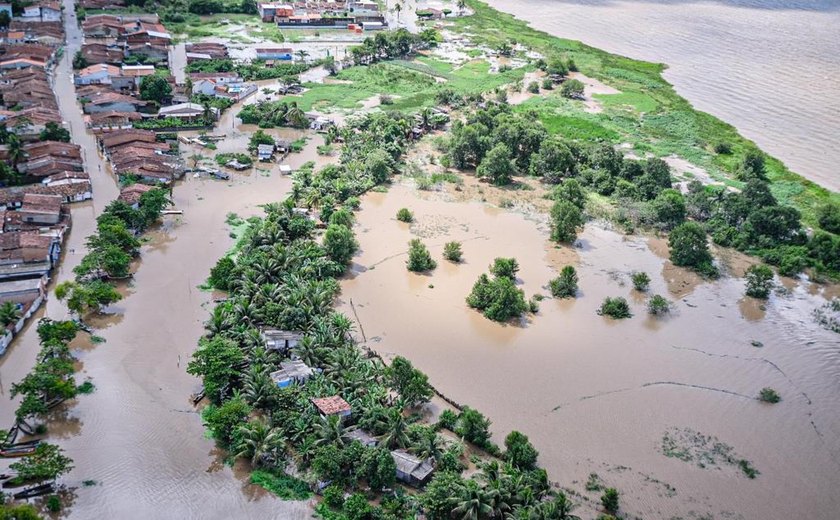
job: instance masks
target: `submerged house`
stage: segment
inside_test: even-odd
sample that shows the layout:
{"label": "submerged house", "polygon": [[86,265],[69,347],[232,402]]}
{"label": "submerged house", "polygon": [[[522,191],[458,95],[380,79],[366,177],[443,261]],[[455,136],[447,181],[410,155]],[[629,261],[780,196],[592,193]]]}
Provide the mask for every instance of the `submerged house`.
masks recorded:
{"label": "submerged house", "polygon": [[275,146],[271,144],[259,144],[257,152],[258,152],[258,159],[261,161],[270,161],[273,155],[275,150]]}
{"label": "submerged house", "polygon": [[337,416],[343,419],[351,415],[351,406],[341,396],[330,396],[332,397],[318,398],[313,398],[312,402],[323,417]]}
{"label": "submerged house", "polygon": [[422,486],[428,482],[435,469],[428,460],[423,461],[401,450],[390,451],[396,465],[396,476],[397,480],[416,487]]}
{"label": "submerged house", "polygon": [[275,329],[264,329],[261,333],[262,338],[268,350],[274,350],[282,352],[288,351],[296,346],[304,336],[301,332],[284,331]]}
{"label": "submerged house", "polygon": [[280,363],[281,369],[270,374],[272,381],[280,388],[285,388],[294,384],[303,384],[313,375],[318,371],[310,367],[300,360],[293,360],[291,361],[284,361]]}

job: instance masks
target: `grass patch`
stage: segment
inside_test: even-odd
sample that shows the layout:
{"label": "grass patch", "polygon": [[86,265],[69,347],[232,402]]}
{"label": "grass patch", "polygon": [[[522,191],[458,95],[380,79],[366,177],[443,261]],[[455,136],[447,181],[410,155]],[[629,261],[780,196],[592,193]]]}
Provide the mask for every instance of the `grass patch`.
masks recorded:
{"label": "grass patch", "polygon": [[85,395],[93,393],[96,387],[92,382],[88,380],[77,386],[77,392],[81,394],[85,394]]}
{"label": "grass patch", "polygon": [[284,473],[275,473],[262,470],[256,470],[251,473],[250,482],[260,486],[272,493],[283,500],[307,500],[312,494],[306,482],[291,476]]}

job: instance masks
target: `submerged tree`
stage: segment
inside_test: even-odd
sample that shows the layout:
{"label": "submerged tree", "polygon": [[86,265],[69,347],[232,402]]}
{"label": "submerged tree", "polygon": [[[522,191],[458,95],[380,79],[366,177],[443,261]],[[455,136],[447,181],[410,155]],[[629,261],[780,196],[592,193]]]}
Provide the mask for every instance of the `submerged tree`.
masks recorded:
{"label": "submerged tree", "polygon": [[432,258],[426,246],[418,239],[414,239],[409,242],[409,254],[407,264],[408,270],[414,272],[424,272],[432,270],[436,268],[437,264]]}

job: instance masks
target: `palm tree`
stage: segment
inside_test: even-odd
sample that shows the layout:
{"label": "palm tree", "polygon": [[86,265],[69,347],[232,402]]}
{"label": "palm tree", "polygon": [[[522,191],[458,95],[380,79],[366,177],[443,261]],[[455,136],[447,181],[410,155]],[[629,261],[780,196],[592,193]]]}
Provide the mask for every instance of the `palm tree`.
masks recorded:
{"label": "palm tree", "polygon": [[408,446],[409,441],[407,431],[408,425],[402,413],[402,409],[397,407],[387,409],[386,414],[379,424],[379,430],[385,432],[381,440],[382,444],[389,449]]}
{"label": "palm tree", "polygon": [[315,424],[315,433],[316,439],[314,445],[319,446],[334,444],[338,446],[343,446],[345,442],[344,439],[344,431],[341,419],[337,414],[324,417],[322,416],[319,421]]}
{"label": "palm tree", "polygon": [[400,14],[402,9],[402,4],[403,3],[399,2],[395,5],[394,10],[395,10],[397,14],[397,19],[399,23]]}
{"label": "palm tree", "polygon": [[248,457],[254,467],[274,466],[283,451],[285,441],[279,429],[270,427],[265,419],[255,419],[239,427],[241,440],[236,457]]}
{"label": "palm tree", "polygon": [[297,57],[298,56],[299,60],[305,63],[306,59],[309,55],[309,54],[306,50],[302,49],[301,49],[296,52]]}
{"label": "palm tree", "polygon": [[297,102],[292,102],[289,106],[287,111],[285,117],[289,124],[294,127],[301,128],[308,126],[308,121],[305,114],[298,106]]}
{"label": "palm tree", "polygon": [[0,305],[0,322],[5,328],[18,321],[21,315],[17,305],[14,302],[8,301]]}
{"label": "palm tree", "polygon": [[463,13],[463,12],[466,7],[466,1],[464,0],[458,0],[457,2],[457,6],[459,10],[459,13]]}
{"label": "palm tree", "polygon": [[243,386],[243,394],[247,402],[256,408],[267,409],[271,409],[274,399],[276,388],[269,374],[268,369],[265,365],[252,364]]}
{"label": "palm tree", "polygon": [[204,101],[202,105],[203,105],[203,117],[206,123],[210,123],[213,119],[213,113],[211,105],[208,101]]}
{"label": "palm tree", "polygon": [[8,147],[8,156],[14,170],[17,171],[17,166],[24,158],[24,153],[22,144],[20,138],[15,134],[10,134],[7,141]]}
{"label": "palm tree", "polygon": [[460,496],[457,500],[457,505],[452,511],[460,520],[476,520],[491,515],[493,510],[487,495],[483,489],[474,481],[468,480]]}
{"label": "palm tree", "polygon": [[419,436],[419,437],[409,449],[409,451],[422,460],[432,459],[436,461],[439,460],[443,453],[443,444],[442,439],[433,429]]}

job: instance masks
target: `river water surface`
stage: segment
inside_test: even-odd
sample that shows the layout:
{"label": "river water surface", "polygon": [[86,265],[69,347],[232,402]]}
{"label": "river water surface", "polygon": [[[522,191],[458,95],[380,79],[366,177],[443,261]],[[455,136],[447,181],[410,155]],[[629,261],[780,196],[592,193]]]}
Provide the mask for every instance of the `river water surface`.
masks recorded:
{"label": "river water surface", "polygon": [[782,160],[797,173],[836,191],[840,190],[840,149],[836,146],[840,128],[840,3],[836,0],[487,0],[490,5],[526,20],[538,29],[629,57],[668,64],[664,77],[698,109],[708,112],[733,125],[767,152]]}

